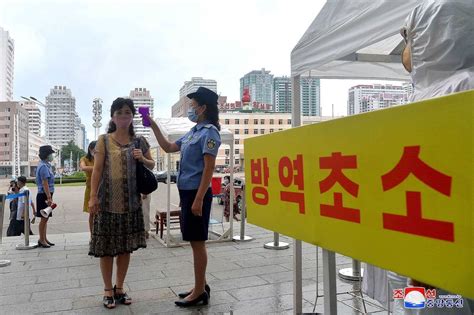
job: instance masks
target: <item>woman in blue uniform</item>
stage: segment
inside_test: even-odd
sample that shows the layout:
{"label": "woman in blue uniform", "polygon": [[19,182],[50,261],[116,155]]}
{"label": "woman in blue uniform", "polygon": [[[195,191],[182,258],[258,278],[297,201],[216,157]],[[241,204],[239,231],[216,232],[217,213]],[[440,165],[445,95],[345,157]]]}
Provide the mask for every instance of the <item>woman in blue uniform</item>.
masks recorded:
{"label": "woman in blue uniform", "polygon": [[181,229],[183,240],[190,241],[193,253],[195,281],[195,286],[191,291],[179,294],[182,299],[174,303],[182,307],[192,306],[200,303],[207,304],[209,299],[210,289],[206,282],[207,253],[205,243],[208,238],[208,229],[212,198],[210,185],[215,165],[215,161],[221,141],[219,131],[220,129],[217,104],[218,96],[215,92],[200,86],[196,92],[187,95],[191,100],[190,107],[188,111],[188,118],[196,124],[188,133],[173,143],[165,139],[156,123],[151,119],[151,127],[161,147],[166,153],[181,151],[180,168],[177,183],[181,201]]}

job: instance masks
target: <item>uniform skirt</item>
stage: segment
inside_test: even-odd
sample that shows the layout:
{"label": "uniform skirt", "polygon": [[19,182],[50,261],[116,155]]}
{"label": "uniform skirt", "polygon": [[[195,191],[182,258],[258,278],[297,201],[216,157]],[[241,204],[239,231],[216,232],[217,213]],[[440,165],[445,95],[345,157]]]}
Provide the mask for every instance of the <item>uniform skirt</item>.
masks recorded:
{"label": "uniform skirt", "polygon": [[181,231],[183,240],[188,241],[203,241],[208,240],[208,231],[212,200],[212,192],[210,187],[204,196],[203,203],[202,216],[196,216],[192,213],[191,209],[198,190],[179,190],[181,205]]}
{"label": "uniform skirt", "polygon": [[[40,210],[44,209],[48,207],[47,201],[47,197],[45,193],[38,193],[36,197],[36,217],[40,217],[41,218],[43,217],[40,211]],[[49,215],[49,217],[52,217],[52,211]],[[53,193],[51,193],[51,198],[53,195]]]}

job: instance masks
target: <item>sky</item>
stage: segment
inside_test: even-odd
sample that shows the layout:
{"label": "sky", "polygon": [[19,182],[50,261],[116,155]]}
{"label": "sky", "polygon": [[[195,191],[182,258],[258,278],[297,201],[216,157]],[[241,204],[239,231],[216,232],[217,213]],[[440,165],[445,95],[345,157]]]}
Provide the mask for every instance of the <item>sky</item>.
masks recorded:
{"label": "sky", "polygon": [[[130,91],[137,87],[144,87],[151,91],[155,106],[155,117],[171,117],[171,105],[178,101],[180,88],[186,80],[196,77],[216,80],[219,94],[228,96],[228,102],[239,100],[240,78],[248,72],[264,68],[276,76],[290,75],[290,53],[325,3],[323,0],[243,0],[239,1],[195,0],[120,0],[116,1],[100,0],[1,0],[0,5],[0,26],[9,32],[15,43],[14,98],[19,101],[22,96],[33,96],[44,102],[51,88],[57,85],[66,85],[76,99],[76,110],[86,127],[89,139],[94,139],[94,130],[92,126],[92,100],[97,97],[104,99],[102,125],[108,124],[110,106],[115,97],[128,96]],[[334,103],[334,115],[347,115],[347,90],[358,83],[370,83],[375,81],[333,80],[321,80],[321,103],[323,115],[331,115]]]}

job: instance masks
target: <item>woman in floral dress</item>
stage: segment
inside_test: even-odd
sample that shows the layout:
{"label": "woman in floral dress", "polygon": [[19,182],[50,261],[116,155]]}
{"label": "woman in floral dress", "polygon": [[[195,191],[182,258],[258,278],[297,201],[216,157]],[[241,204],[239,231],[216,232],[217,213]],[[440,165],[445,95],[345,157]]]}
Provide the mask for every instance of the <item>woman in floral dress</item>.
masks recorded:
{"label": "woman in floral dress", "polygon": [[[95,150],[95,160],[91,183],[91,191],[89,203],[89,210],[94,216],[92,235],[90,246],[89,255],[100,258],[100,266],[104,283],[104,292],[103,305],[107,308],[115,308],[115,301],[128,305],[133,301],[123,290],[123,286],[130,260],[130,254],[137,249],[146,247],[143,213],[140,194],[137,190],[136,180],[136,164],[138,160],[149,168],[153,168],[154,162],[150,154],[148,142],[142,137],[135,137],[132,121],[136,111],[131,99],[117,98],[113,103],[111,109],[111,120],[107,134],[99,137]],[[116,284],[112,288],[113,261],[116,256]]]}

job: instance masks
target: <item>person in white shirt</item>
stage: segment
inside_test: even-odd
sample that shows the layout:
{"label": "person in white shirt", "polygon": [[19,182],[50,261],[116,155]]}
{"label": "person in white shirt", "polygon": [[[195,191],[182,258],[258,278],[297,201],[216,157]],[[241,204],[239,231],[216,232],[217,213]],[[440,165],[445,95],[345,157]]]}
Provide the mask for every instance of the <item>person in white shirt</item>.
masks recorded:
{"label": "person in white shirt", "polygon": [[[17,216],[16,218],[18,222],[19,220],[19,225],[24,226],[25,212],[26,205],[27,201],[26,200],[26,196],[23,196],[18,198],[18,205]],[[30,190],[28,188],[26,185],[26,177],[24,176],[19,176],[17,179],[17,185],[19,189],[20,194]],[[34,212],[36,212],[34,203],[31,197],[31,193],[30,192],[29,199],[29,220],[34,222]],[[31,232],[31,226],[30,229],[30,235],[34,233]]]}

